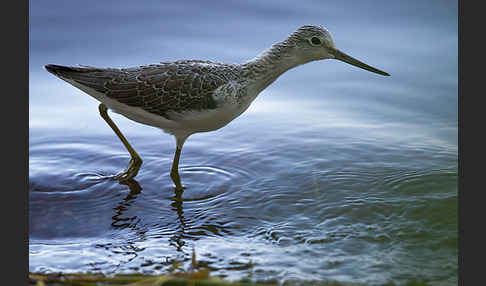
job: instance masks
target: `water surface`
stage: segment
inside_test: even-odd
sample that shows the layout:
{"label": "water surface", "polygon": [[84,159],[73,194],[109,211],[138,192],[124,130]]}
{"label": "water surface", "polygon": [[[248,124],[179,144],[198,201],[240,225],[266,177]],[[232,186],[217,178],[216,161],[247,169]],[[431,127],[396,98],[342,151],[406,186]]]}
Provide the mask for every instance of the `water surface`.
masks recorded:
{"label": "water surface", "polygon": [[[211,6],[195,3],[161,5],[156,0],[143,5],[105,1],[91,6],[84,3],[56,4],[31,2],[30,25],[29,270],[35,272],[165,273],[177,259],[187,270],[193,248],[201,264],[211,269],[211,273],[232,280],[248,277],[255,280],[323,280],[377,284],[389,282],[426,281],[432,285],[456,285],[457,276],[457,2],[402,2],[374,1],[367,5],[349,1],[327,7],[314,1],[299,9],[290,1],[276,1],[237,3],[224,2]],[[97,101],[42,70],[45,63],[123,67],[186,58],[196,58],[232,62],[248,60],[301,25],[309,23],[325,25],[334,36],[337,47],[359,59],[390,73],[392,77],[382,77],[336,61],[315,62],[290,70],[261,94],[244,114],[219,131],[192,135],[183,148],[180,166],[182,180],[187,189],[182,193],[175,192],[169,173],[175,145],[173,138],[157,129],[132,122],[117,114],[111,116],[144,160],[136,181],[126,185],[105,178],[127,167],[129,156],[115,135],[97,113]]]}

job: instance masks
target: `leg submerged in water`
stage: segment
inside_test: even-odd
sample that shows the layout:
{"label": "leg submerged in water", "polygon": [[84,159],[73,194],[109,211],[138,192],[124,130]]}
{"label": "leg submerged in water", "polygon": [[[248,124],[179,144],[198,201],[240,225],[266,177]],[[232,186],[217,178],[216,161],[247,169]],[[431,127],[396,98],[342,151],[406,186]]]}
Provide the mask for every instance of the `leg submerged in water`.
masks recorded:
{"label": "leg submerged in water", "polygon": [[170,175],[173,181],[176,186],[176,190],[183,190],[184,188],[181,183],[180,176],[178,171],[179,161],[181,153],[181,147],[177,146],[173,161]]}
{"label": "leg submerged in water", "polygon": [[114,178],[120,181],[124,181],[129,180],[137,175],[140,168],[143,162],[141,158],[138,154],[132,147],[115,124],[108,115],[107,108],[103,103],[99,105],[99,111],[101,116],[108,124],[116,134],[121,141],[124,145],[128,152],[130,153],[131,157],[129,165],[127,169],[118,175],[114,176]]}
{"label": "leg submerged in water", "polygon": [[172,165],[170,176],[172,180],[176,186],[176,191],[181,191],[185,189],[185,188],[181,183],[180,176],[178,171],[179,167],[179,162],[183,145],[185,141],[189,135],[186,135],[182,136],[176,136],[176,149],[173,160]]}

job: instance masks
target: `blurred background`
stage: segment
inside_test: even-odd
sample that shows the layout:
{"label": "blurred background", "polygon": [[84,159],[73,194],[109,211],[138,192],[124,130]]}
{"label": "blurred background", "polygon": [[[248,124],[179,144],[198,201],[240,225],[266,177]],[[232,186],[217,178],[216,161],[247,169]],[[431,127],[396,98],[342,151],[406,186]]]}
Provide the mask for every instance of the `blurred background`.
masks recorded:
{"label": "blurred background", "polygon": [[[109,273],[132,272],[160,273],[166,271],[170,260],[189,261],[193,246],[213,273],[232,279],[325,280],[344,282],[380,283],[419,280],[435,285],[455,285],[457,278],[457,246],[458,18],[457,1],[345,1],[336,2],[296,1],[31,1],[29,24],[29,226],[30,230],[29,271],[53,272],[98,271]],[[47,64],[84,65],[121,68],[182,59],[199,59],[242,64],[305,24],[323,25],[332,34],[337,48],[370,65],[390,73],[392,77],[383,77],[335,60],[313,62],[290,70],[260,94],[245,113],[225,127],[215,132],[192,135],[185,144],[181,160],[181,178],[188,188],[178,200],[168,175],[175,145],[173,138],[152,127],[140,125],[116,114],[111,116],[145,161],[137,178],[141,193],[101,177],[123,170],[130,157],[111,130],[98,114],[97,101],[49,73],[42,67]]]}

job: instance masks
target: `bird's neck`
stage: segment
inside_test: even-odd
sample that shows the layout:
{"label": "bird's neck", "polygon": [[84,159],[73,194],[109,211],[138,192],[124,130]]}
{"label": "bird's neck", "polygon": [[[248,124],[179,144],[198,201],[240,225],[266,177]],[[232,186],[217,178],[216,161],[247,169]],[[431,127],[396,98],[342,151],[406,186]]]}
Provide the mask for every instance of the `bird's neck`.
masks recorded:
{"label": "bird's neck", "polygon": [[245,78],[250,81],[253,88],[257,95],[259,93],[272,83],[281,75],[288,70],[304,63],[295,54],[295,46],[288,42],[284,41],[273,45],[272,47],[263,52],[259,55],[243,64],[243,69]]}

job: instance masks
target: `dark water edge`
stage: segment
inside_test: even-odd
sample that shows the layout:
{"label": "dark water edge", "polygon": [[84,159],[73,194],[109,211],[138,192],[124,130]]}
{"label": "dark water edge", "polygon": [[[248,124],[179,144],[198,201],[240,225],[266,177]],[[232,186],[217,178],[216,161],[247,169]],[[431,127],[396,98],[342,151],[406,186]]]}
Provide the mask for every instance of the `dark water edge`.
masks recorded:
{"label": "dark water edge", "polygon": [[[167,286],[174,285],[217,285],[221,286],[228,285],[240,285],[238,286],[251,285],[255,286],[264,285],[277,285],[294,286],[298,285],[305,286],[309,285],[316,286],[364,286],[367,284],[355,283],[344,283],[333,281],[286,281],[282,283],[270,280],[266,281],[259,281],[253,282],[248,279],[243,279],[239,281],[230,282],[220,278],[208,276],[208,273],[203,271],[198,271],[191,273],[179,273],[175,275],[160,275],[156,276],[135,274],[121,275],[117,275],[113,277],[108,277],[101,274],[82,274],[78,273],[68,274],[63,274],[59,273],[55,274],[29,273],[29,285],[36,286],[40,283],[47,286],[70,285],[94,285],[93,284],[102,286],[105,285],[119,286],[124,285]],[[431,285],[426,282],[416,281],[410,281],[400,286],[426,286]],[[381,284],[384,286],[393,286],[398,285],[392,282]]]}

